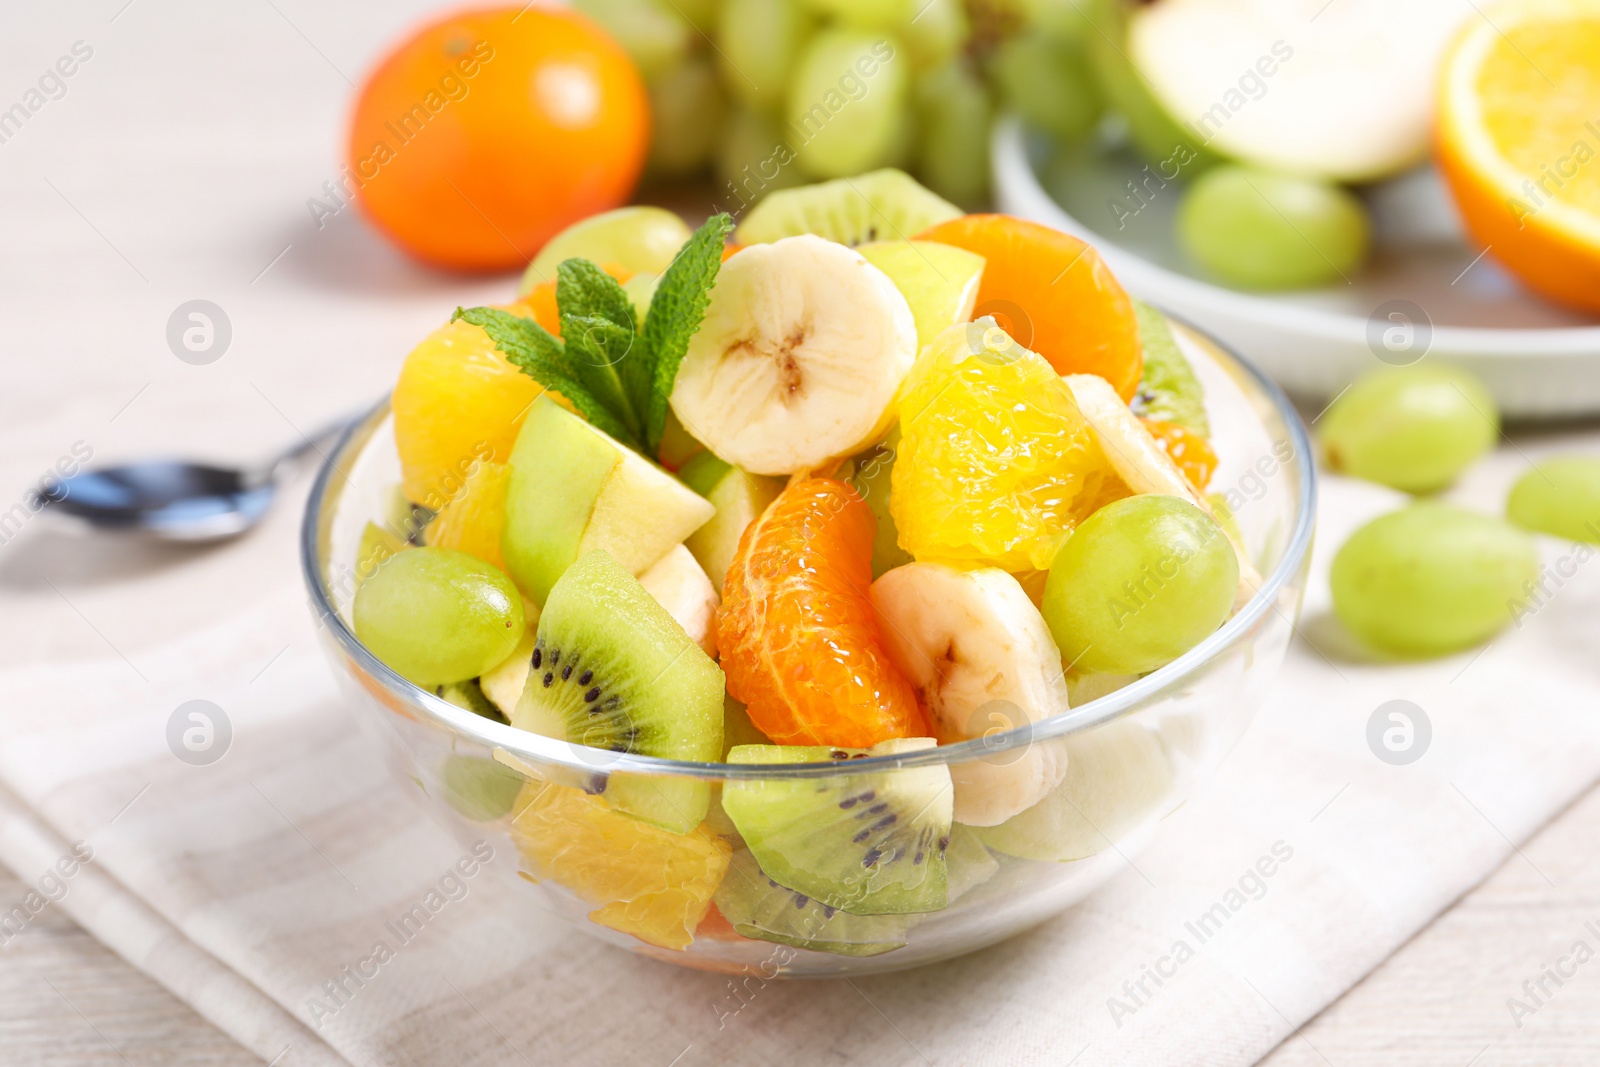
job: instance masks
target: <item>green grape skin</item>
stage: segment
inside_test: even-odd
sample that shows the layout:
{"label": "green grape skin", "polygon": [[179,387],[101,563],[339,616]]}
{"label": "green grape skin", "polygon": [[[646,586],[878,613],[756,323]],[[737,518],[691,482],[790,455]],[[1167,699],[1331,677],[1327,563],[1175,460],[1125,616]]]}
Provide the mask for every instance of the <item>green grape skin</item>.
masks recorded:
{"label": "green grape skin", "polygon": [[727,110],[727,102],[722,83],[712,63],[703,57],[694,57],[659,75],[648,84],[653,120],[648,168],[651,175],[660,178],[681,178],[703,170],[713,158],[721,135]]}
{"label": "green grape skin", "polygon": [[1110,674],[1144,674],[1171,662],[1215,631],[1231,612],[1239,582],[1239,565],[1232,546],[1216,521],[1189,502],[1176,497],[1146,493],[1104,505],[1069,534],[1050,566],[1040,610],[1065,660],[1080,671]]}
{"label": "green grape skin", "polygon": [[789,89],[786,114],[790,144],[796,152],[798,164],[814,179],[847,178],[882,165],[898,145],[909,88],[909,68],[902,45],[886,34],[831,28],[814,35],[802,53]]}
{"label": "green grape skin", "polygon": [[688,56],[692,39],[699,37],[693,26],[668,3],[658,0],[573,0],[572,6],[598,23],[628,54],[643,77],[649,80],[680,63]]}
{"label": "green grape skin", "polygon": [[1099,90],[1079,45],[1036,30],[1012,37],[995,51],[990,70],[1002,99],[1030,125],[1068,141],[1081,138],[1093,129],[1104,107]]}
{"label": "green grape skin", "polygon": [[917,159],[917,175],[930,190],[968,210],[979,208],[988,198],[991,178],[990,136],[993,108],[986,85],[963,61],[955,60],[918,76],[914,92],[922,129]]}
{"label": "green grape skin", "polygon": [[515,648],[526,627],[522,599],[511,579],[497,568],[467,553],[436,547],[421,547],[402,552],[385,561],[357,592],[352,615],[356,636],[383,662],[413,683],[429,688],[474,678],[503,661]]}
{"label": "green grape skin", "polygon": [[904,15],[897,24],[891,27],[905,44],[914,67],[921,72],[935,68],[953,59],[960,51],[967,38],[969,23],[963,0],[916,0],[916,10],[908,17]]}
{"label": "green grape skin", "polygon": [[1517,599],[1525,597],[1539,577],[1539,558],[1532,538],[1505,521],[1439,502],[1422,501],[1375,519],[1356,531],[1336,553],[1330,575],[1334,612],[1344,626],[1367,645],[1382,652],[1411,658],[1444,655],[1482,644],[1514,619]]}
{"label": "green grape skin", "polygon": [[764,113],[736,106],[728,120],[715,156],[715,169],[718,182],[716,203],[720,209],[738,215],[770,192],[803,184],[805,179],[794,162],[794,157],[785,135],[776,121]]}
{"label": "green grape skin", "polygon": [[805,4],[816,16],[848,26],[869,29],[885,29],[892,28],[907,22],[916,15],[917,0],[804,0]]}
{"label": "green grape skin", "polygon": [[1412,493],[1431,493],[1450,486],[1464,470],[1492,449],[1500,433],[1497,407],[1487,388],[1470,373],[1447,365],[1427,363],[1405,367],[1382,368],[1359,379],[1331,405],[1321,419],[1318,434],[1325,463],[1330,470]]}
{"label": "green grape skin", "polygon": [[1508,496],[1507,513],[1510,520],[1524,529],[1580,542],[1600,543],[1600,458],[1589,456],[1574,456],[1544,459],[1516,482]]}
{"label": "green grape skin", "polygon": [[1214,167],[1196,179],[1186,192],[1178,209],[1177,234],[1180,245],[1194,261],[1228,285],[1262,291],[1310,288],[1344,281],[1357,272],[1368,254],[1371,225],[1359,198],[1335,184],[1230,164]]}
{"label": "green grape skin", "polygon": [[673,8],[703,34],[711,34],[717,27],[720,17],[720,11],[723,6],[722,0],[672,0]]}
{"label": "green grape skin", "polygon": [[734,97],[751,109],[772,110],[782,104],[798,58],[814,28],[813,18],[797,0],[727,0],[722,11],[717,31],[718,57],[724,84]]}

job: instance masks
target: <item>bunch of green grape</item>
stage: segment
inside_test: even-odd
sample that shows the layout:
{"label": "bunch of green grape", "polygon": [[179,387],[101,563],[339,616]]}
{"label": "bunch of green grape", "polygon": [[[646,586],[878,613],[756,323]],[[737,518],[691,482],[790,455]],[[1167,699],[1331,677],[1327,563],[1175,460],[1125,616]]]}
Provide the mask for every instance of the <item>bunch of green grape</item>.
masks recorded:
{"label": "bunch of green grape", "polygon": [[709,176],[715,183],[719,208],[736,212],[776,189],[891,166],[908,171],[945,198],[969,209],[983,205],[989,194],[991,122],[999,108],[1014,110],[1031,124],[1062,137],[1076,138],[1094,127],[1102,104],[1084,57],[1085,26],[1070,0],[573,0],[575,6],[604,26],[633,57],[650,88],[654,125],[647,181],[661,185]]}

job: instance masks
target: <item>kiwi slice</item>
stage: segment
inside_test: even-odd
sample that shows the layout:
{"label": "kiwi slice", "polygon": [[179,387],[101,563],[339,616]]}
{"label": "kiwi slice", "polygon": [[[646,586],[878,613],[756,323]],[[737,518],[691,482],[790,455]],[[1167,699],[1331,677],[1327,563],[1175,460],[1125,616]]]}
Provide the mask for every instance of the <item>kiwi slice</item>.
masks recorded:
{"label": "kiwi slice", "polygon": [[730,866],[713,899],[725,918],[745,937],[839,955],[861,957],[879,955],[905,946],[909,918],[897,915],[855,915],[835,908],[786,887],[768,877],[750,851],[741,848],[733,851]]}
{"label": "kiwi slice", "polygon": [[[724,677],[720,669],[627,570],[601,549],[582,556],[555,581],[540,617],[527,681],[511,718],[515,726],[600,750],[690,761],[716,761],[722,753]],[[590,792],[602,792],[611,807],[674,833],[688,833],[704,819],[711,795],[706,781],[605,773],[607,757],[597,752]]]}
{"label": "kiwi slice", "polygon": [[734,234],[739,244],[765,243],[800,234],[813,234],[851,246],[873,241],[909,239],[936,224],[961,216],[962,210],[934,194],[899,169],[882,169],[853,177],[772,192],[749,212]]}
{"label": "kiwi slice", "polygon": [[[820,904],[856,915],[900,914],[940,910],[947,904],[946,852],[952,825],[953,792],[948,768],[938,765],[812,778],[729,780],[723,787],[722,806],[769,878]],[[734,747],[727,756],[733,764],[787,764],[828,762],[912,752],[935,745],[931,737],[889,740],[869,749],[757,745]]]}
{"label": "kiwi slice", "polygon": [[1130,405],[1135,414],[1141,417],[1175,423],[1204,437],[1209,437],[1210,432],[1202,388],[1191,366],[1179,349],[1165,315],[1157,309],[1136,299],[1134,303],[1143,349],[1143,378]]}

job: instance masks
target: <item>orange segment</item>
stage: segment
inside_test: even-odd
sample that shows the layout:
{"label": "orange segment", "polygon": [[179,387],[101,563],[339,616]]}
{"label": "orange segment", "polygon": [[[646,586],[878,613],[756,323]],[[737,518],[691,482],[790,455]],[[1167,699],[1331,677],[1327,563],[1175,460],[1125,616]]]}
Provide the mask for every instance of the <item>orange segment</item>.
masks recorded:
{"label": "orange segment", "polygon": [[957,331],[924,350],[904,385],[900,403],[901,441],[891,475],[890,507],[901,545],[916,558],[967,566],[997,566],[1012,572],[1048,569],[1058,546],[1094,502],[1117,490],[1106,481],[1114,476],[1068,386],[1041,356],[1022,348],[997,328],[973,326],[961,337]]}
{"label": "orange segment", "polygon": [[1554,300],[1585,310],[1600,311],[1600,0],[1535,0],[1501,5],[1470,21],[1445,58],[1436,146],[1439,163],[1471,234],[1529,287]]}
{"label": "orange segment", "polygon": [[603,799],[566,786],[528,782],[515,802],[509,831],[533,878],[554,880],[598,908],[589,914],[593,921],[666,949],[681,950],[693,942],[695,930],[707,915],[711,897],[726,872],[731,851],[727,842],[703,825],[684,835],[673,834],[611,809]]}
{"label": "orange segment", "polygon": [[1207,440],[1202,436],[1176,423],[1159,420],[1141,418],[1140,420],[1197,491],[1204,492],[1218,464],[1218,458]]}
{"label": "orange segment", "polygon": [[[458,320],[437,329],[414,348],[405,361],[392,396],[396,442],[402,466],[402,489],[409,500],[438,511],[458,492],[476,462],[505,463],[529,406],[544,391],[536,381],[508,362],[481,328]],[[505,305],[505,310],[525,316],[531,314],[528,304]]]}
{"label": "orange segment", "polygon": [[461,489],[424,529],[424,540],[427,545],[455,549],[471,554],[503,570],[505,565],[501,551],[501,532],[504,521],[504,501],[509,465],[486,462],[476,465],[468,475]]}
{"label": "orange segment", "polygon": [[911,686],[886,657],[869,595],[875,520],[869,507],[848,484],[824,477],[795,480],[745,531],[726,577],[718,623],[718,642],[729,695],[745,703],[750,721],[776,743],[867,747],[889,738],[924,735],[926,730]]}
{"label": "orange segment", "polygon": [[1133,303],[1095,250],[1077,238],[1038,224],[999,214],[965,215],[928,229],[916,238],[952,244],[987,257],[973,317],[993,316],[1022,346],[1042,355],[1059,374],[1092,373],[1108,379],[1125,401],[1132,399],[1142,376],[1142,348]]}

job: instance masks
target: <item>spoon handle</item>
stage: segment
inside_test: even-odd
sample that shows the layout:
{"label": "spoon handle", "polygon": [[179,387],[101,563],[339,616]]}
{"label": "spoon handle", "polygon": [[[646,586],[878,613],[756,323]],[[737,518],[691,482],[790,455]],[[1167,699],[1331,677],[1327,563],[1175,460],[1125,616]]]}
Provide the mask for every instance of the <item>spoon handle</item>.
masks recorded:
{"label": "spoon handle", "polygon": [[320,445],[344,431],[349,425],[366,414],[369,408],[349,413],[309,434],[302,434],[301,439],[257,469],[256,480],[263,482],[276,481],[297,460],[309,451],[322,452]]}

